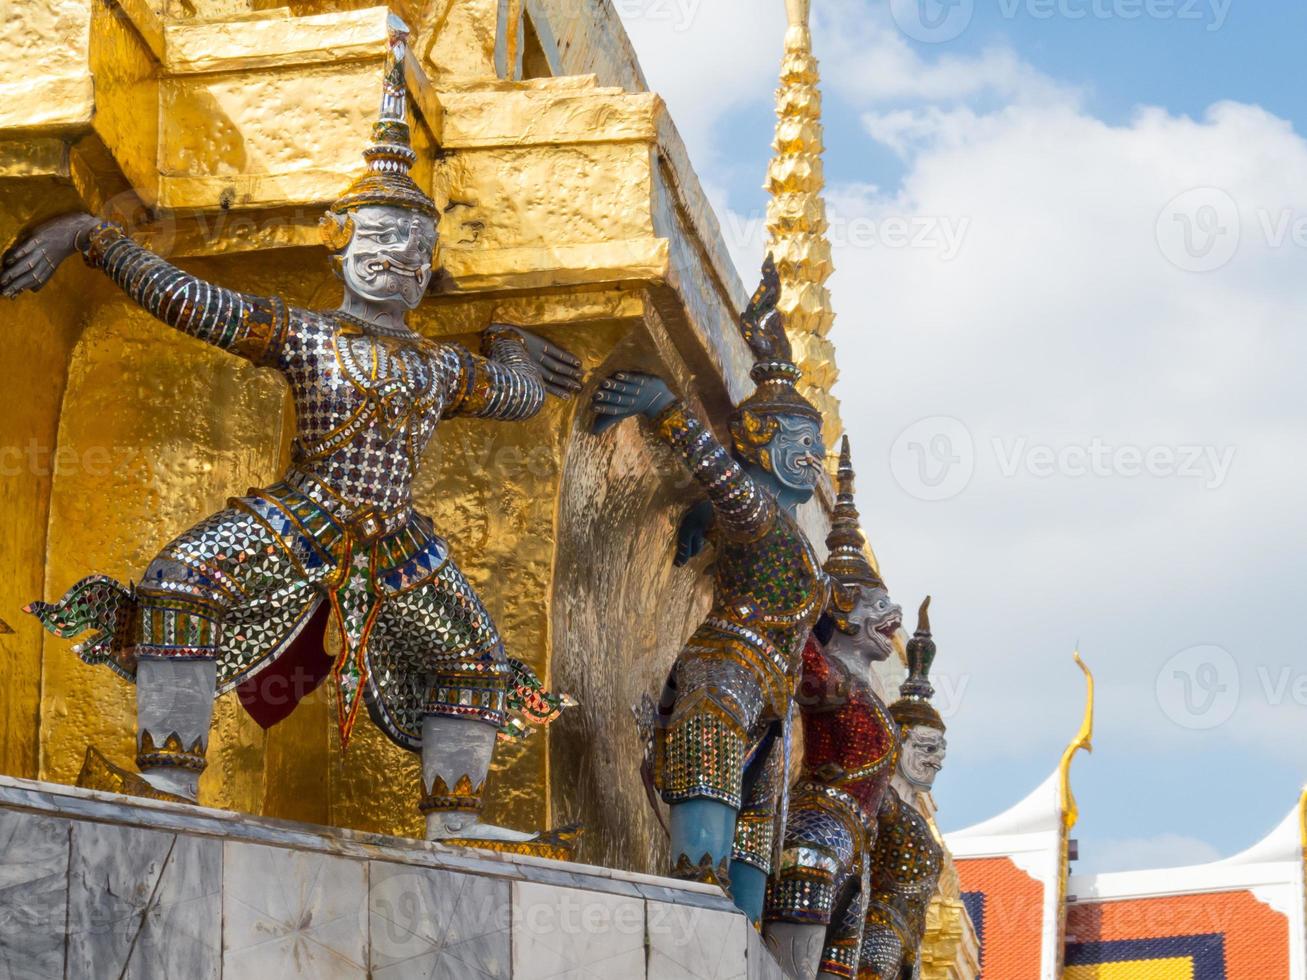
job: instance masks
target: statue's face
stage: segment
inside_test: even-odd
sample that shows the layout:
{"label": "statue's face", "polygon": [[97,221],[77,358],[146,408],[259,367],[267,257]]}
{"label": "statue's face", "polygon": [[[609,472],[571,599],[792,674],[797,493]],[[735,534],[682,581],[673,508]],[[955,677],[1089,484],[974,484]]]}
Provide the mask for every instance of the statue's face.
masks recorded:
{"label": "statue's face", "polygon": [[840,626],[840,631],[849,637],[849,641],[855,653],[869,661],[885,661],[893,651],[893,639],[902,624],[902,611],[900,606],[892,600],[885,588],[869,588],[864,586],[860,588],[859,598]]}
{"label": "statue's face", "polygon": [[918,725],[904,728],[901,734],[902,746],[899,769],[904,778],[916,789],[926,791],[930,789],[943,763],[947,747],[947,743],[943,732],[930,726]]}
{"label": "statue's face", "polygon": [[778,429],[767,446],[771,472],[784,487],[803,495],[803,499],[810,497],[819,479],[826,450],[823,445],[820,424],[815,420],[801,416],[778,416]]}
{"label": "statue's face", "polygon": [[416,308],[424,296],[431,277],[436,231],[434,221],[425,215],[403,208],[384,206],[367,206],[352,212],[354,233],[342,256],[342,274],[347,290],[365,302],[386,308],[409,310]]}

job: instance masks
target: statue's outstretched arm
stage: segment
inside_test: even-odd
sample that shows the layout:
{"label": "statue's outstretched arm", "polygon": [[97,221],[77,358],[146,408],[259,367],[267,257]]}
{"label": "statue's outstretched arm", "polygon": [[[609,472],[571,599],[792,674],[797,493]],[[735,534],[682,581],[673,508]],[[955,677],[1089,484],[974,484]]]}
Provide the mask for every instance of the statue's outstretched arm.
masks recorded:
{"label": "statue's outstretched arm", "polygon": [[120,226],[83,214],[59,217],[37,228],[27,240],[6,253],[0,287],[6,296],[43,286],[61,262],[74,251],[80,251],[90,265],[100,269],[144,309],[163,322],[184,333],[262,365],[275,363],[287,333],[288,318],[286,307],[280,300],[255,297],[213,285],[181,270],[129,238]]}
{"label": "statue's outstretched arm", "polygon": [[572,354],[521,328],[495,324],[486,330],[482,336],[483,356],[476,355],[459,345],[443,345],[443,351],[454,367],[450,402],[445,414],[514,421],[532,417],[541,409],[546,392],[561,397],[570,397],[583,386],[581,364]]}
{"label": "statue's outstretched arm", "polygon": [[692,477],[702,486],[713,507],[716,526],[729,533],[752,535],[758,533],[771,523],[775,515],[776,503],[770,495],[763,491],[687,405],[679,400],[661,411],[654,420],[655,431],[683,460]]}
{"label": "statue's outstretched arm", "polygon": [[777,506],[773,497],[761,489],[689,407],[673,394],[664,381],[656,376],[631,372],[618,372],[602,382],[594,397],[596,417],[594,432],[601,432],[625,417],[643,415],[652,421],[658,436],[680,456],[692,477],[702,486],[713,508],[715,526],[728,533],[750,535],[758,533],[770,525],[775,516]]}

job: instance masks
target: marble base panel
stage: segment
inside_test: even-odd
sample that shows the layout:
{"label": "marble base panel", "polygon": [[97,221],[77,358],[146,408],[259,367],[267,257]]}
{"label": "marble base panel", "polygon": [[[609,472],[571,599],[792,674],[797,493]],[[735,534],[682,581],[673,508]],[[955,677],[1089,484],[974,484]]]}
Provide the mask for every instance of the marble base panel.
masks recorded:
{"label": "marble base panel", "polygon": [[593,867],[271,820],[171,803],[139,800],[58,785],[0,777],[0,980],[245,980],[252,977],[322,980],[785,980],[752,928],[719,889]]}

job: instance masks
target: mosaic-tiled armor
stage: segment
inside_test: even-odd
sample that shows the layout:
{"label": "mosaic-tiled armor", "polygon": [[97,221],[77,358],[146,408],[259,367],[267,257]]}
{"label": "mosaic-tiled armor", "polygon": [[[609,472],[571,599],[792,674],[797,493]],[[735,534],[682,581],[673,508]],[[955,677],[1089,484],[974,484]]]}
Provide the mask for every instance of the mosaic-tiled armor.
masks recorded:
{"label": "mosaic-tiled armor", "polygon": [[875,815],[897,760],[897,736],[884,704],[867,685],[824,656],[814,639],[806,647],[799,697],[804,736],[804,757],[800,778],[792,789],[781,862],[769,886],[767,920],[809,923],[828,927],[819,972],[842,977],[855,977],[870,868],[869,851],[877,832]]}
{"label": "mosaic-tiled armor", "polygon": [[[876,837],[876,816],[898,760],[898,732],[886,706],[869,684],[870,662],[890,655],[902,612],[889,598],[883,582],[868,560],[854,497],[854,476],[847,437],[842,445],[837,497],[828,544],[831,554],[825,566],[834,586],[829,609],[805,645],[797,699],[803,730],[803,756],[800,777],[792,789],[781,861],[769,884],[766,913],[769,936],[777,933],[776,923],[805,924],[825,930],[817,973],[840,977],[855,977],[870,873],[870,848]],[[794,969],[810,969],[810,964],[794,964]]]}
{"label": "mosaic-tiled armor", "polygon": [[[405,314],[420,302],[430,278],[437,214],[435,203],[413,182],[404,74],[407,28],[392,17],[381,114],[365,157],[369,167],[323,219],[324,236],[346,292],[338,310],[312,311],[217,286],[186,273],[134,242],[118,226],[72,215],[75,248],[152,316],[190,336],[281,374],[291,391],[297,420],[289,470],[273,485],[251,491],[167,544],[133,588],[97,576],[79,582],[59,603],[30,606],[52,632],[67,637],[94,632],[78,649],[82,657],[138,682],[138,765],[154,787],[178,785],[181,798],[194,798],[195,782],[172,779],[168,769],[202,770],[214,695],[234,689],[260,724],[273,725],[330,674],[336,685],[341,740],[347,741],[364,702],[377,725],[401,748],[424,752],[424,811],[476,812],[495,730],[506,726],[515,707],[533,720],[546,720],[556,705],[524,666],[506,657],[495,626],[428,518],[414,510],[412,486],[422,455],[440,420],[461,415],[510,421],[532,417],[559,382],[529,348],[544,341],[509,326],[486,330],[480,353],[423,338],[406,327]],[[341,640],[334,662],[322,652],[328,623]],[[440,729],[433,718],[482,724]],[[209,697],[207,711],[192,703]]]}
{"label": "mosaic-tiled armor", "polygon": [[883,801],[878,821],[879,829],[872,859],[870,900],[867,909],[858,976],[861,980],[897,980],[916,976],[919,951],[925,930],[926,914],[943,869],[943,850],[925,817],[914,807],[902,800],[892,786]]}
{"label": "mosaic-tiled armor", "polygon": [[889,709],[899,727],[902,747],[896,775],[881,804],[877,819],[878,830],[871,862],[871,886],[862,941],[858,980],[914,980],[919,974],[919,953],[925,930],[927,912],[942,872],[945,853],[929,821],[912,803],[917,792],[928,790],[942,765],[945,749],[943,720],[929,700],[934,693],[927,676],[936,652],[928,622],[929,599],[922,605],[918,628],[908,646],[909,676],[900,689],[901,697]]}

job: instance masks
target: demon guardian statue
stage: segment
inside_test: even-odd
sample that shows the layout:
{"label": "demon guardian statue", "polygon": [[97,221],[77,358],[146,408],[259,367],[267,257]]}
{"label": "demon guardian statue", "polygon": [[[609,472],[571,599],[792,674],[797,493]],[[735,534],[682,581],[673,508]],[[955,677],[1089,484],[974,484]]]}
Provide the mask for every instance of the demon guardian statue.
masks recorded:
{"label": "demon guardian statue", "polygon": [[[798,506],[813,495],[824,461],[820,414],[794,388],[799,376],[776,304],[780,290],[776,268],[769,257],[763,268],[763,282],[742,318],[741,329],[756,358],[751,374],[758,388],[731,416],[732,451],[728,451],[660,378],[623,372],[604,381],[595,398],[597,432],[628,416],[643,415],[705,491],[711,508],[692,510],[691,525],[706,515],[715,550],[713,607],[677,657],[655,711],[651,745],[652,778],[671,810],[672,876],[721,883],[753,921],[759,922],[786,790],[788,727],[798,662],[806,637],[827,603],[828,584],[815,553],[794,515]],[[683,539],[701,537],[683,527]]]}
{"label": "demon guardian statue", "polygon": [[[297,425],[291,466],[279,482],[239,499],[168,544],[132,588],[102,577],[85,578],[57,603],[29,607],[54,634],[69,637],[95,631],[78,649],[87,662],[104,664],[137,684],[138,776],[88,751],[88,777],[120,790],[193,802],[205,758],[214,695],[239,687],[246,707],[265,726],[288,714],[295,704],[260,698],[261,680],[308,665],[335,680],[341,739],[347,741],[362,703],[391,741],[421,755],[428,838],[519,840],[526,836],[479,824],[480,797],[497,735],[519,703],[540,714],[539,682],[506,656],[494,625],[427,517],[414,510],[411,489],[423,453],[440,419],[461,415],[515,422],[537,414],[547,391],[564,397],[580,389],[580,364],[570,355],[523,331],[498,325],[485,331],[482,354],[422,338],[406,325],[406,314],[421,302],[431,277],[438,216],[434,202],[413,181],[404,68],[407,28],[392,16],[381,112],[361,175],[322,220],[323,234],[345,294],[340,309],[313,312],[217,286],[188,275],[134,242],[121,228],[80,213],[45,222],[5,256],[0,288],[6,297],[44,285],[66,258],[76,251],[166,325],[281,374],[293,394]],[[344,640],[334,663],[321,653],[328,621]]]}
{"label": "demon guardian statue", "polygon": [[804,749],[800,776],[792,791],[781,861],[768,886],[765,936],[784,968],[800,980],[856,976],[878,814],[900,756],[897,726],[871,684],[872,663],[886,660],[893,652],[893,638],[901,627],[902,613],[869,560],[854,498],[854,475],[847,437],[843,443],[838,473],[838,493],[828,540],[829,555],[825,568],[832,581],[832,599],[804,649],[802,671],[796,699],[802,723]]}

